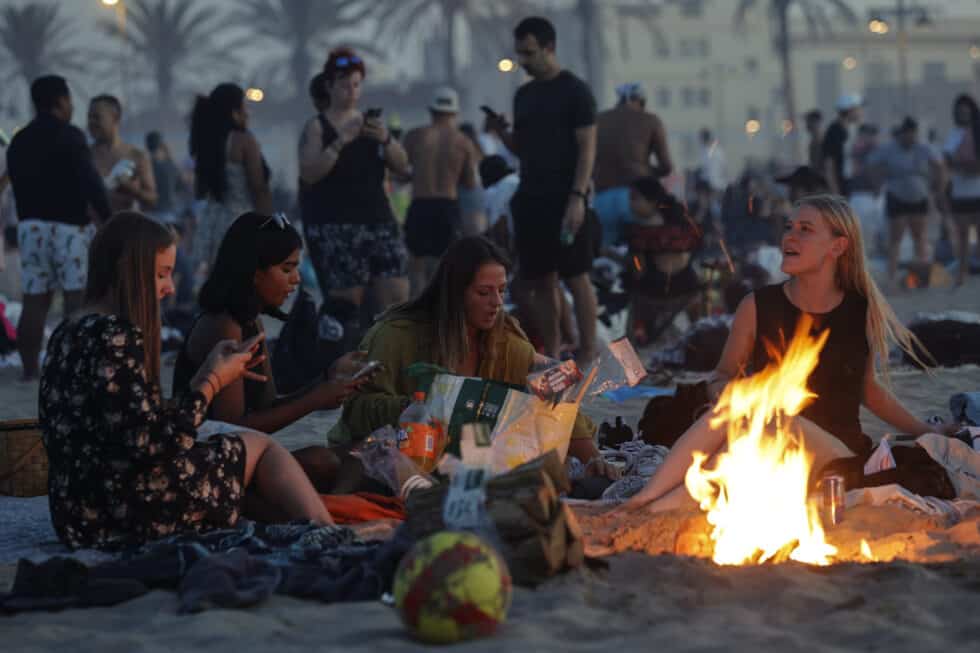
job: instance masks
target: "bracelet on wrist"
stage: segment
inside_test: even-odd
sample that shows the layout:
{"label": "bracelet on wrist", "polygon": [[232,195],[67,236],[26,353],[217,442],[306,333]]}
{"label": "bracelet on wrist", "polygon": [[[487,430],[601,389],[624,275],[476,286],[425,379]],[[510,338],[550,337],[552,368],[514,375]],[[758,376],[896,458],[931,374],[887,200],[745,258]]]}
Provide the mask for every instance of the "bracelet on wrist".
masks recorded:
{"label": "bracelet on wrist", "polygon": [[[220,385],[219,380],[214,372],[210,372],[207,377],[206,381],[211,389],[212,391],[212,399],[217,396],[220,390]],[[216,380],[212,380],[212,376],[214,376]]]}
{"label": "bracelet on wrist", "polygon": [[570,191],[570,195],[576,197],[580,198],[584,201],[587,200],[587,194],[583,192],[576,189],[574,189]]}

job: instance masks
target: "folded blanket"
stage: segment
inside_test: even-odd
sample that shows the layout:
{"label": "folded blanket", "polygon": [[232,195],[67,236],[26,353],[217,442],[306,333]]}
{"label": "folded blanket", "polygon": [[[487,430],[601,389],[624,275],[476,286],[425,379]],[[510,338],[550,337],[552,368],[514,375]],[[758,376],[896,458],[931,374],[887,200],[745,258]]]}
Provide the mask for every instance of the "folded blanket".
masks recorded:
{"label": "folded blanket", "polygon": [[390,590],[397,564],[415,541],[402,528],[387,542],[363,542],[348,528],[340,526],[319,526],[306,522],[267,526],[242,519],[235,528],[165,538],[124,553],[122,558],[90,567],[70,558],[54,558],[39,565],[24,560],[19,564],[12,592],[0,595],[0,611],[46,610],[119,603],[156,588],[178,589],[181,612],[195,612],[213,607],[243,607],[255,604],[276,593],[328,602],[376,600]]}

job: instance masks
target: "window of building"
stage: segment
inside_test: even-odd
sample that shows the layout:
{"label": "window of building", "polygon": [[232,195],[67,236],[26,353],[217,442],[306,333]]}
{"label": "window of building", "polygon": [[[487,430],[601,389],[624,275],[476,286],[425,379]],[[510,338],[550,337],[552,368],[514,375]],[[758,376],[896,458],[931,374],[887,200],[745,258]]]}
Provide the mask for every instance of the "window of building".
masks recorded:
{"label": "window of building", "polygon": [[836,114],[835,108],[837,100],[841,92],[841,67],[838,61],[816,63],[815,76],[815,95],[818,107],[832,115]]}
{"label": "window of building", "polygon": [[703,15],[703,0],[682,0],[680,7],[681,16],[688,18],[701,18]]}
{"label": "window of building", "polygon": [[923,63],[923,81],[942,81],[946,80],[946,62],[932,62],[928,61]]}
{"label": "window of building", "polygon": [[760,111],[758,107],[750,106],[747,109],[747,120],[760,120]]}
{"label": "window of building", "polygon": [[671,102],[671,89],[667,87],[660,87],[656,89],[656,101],[658,106],[662,108],[666,108],[670,106]]}
{"label": "window of building", "polygon": [[698,41],[698,54],[702,57],[706,58],[710,56],[710,42],[707,38],[703,38]]}
{"label": "window of building", "polygon": [[710,106],[711,102],[711,93],[710,89],[706,88],[701,88],[698,93],[698,102],[700,106],[705,107]]}
{"label": "window of building", "polygon": [[695,89],[690,87],[684,87],[681,92],[682,99],[682,103],[684,107],[694,107],[696,103],[697,94]]}
{"label": "window of building", "polygon": [[746,73],[752,76],[757,76],[759,73],[759,62],[758,58],[754,57],[747,57],[745,60],[745,67]]}

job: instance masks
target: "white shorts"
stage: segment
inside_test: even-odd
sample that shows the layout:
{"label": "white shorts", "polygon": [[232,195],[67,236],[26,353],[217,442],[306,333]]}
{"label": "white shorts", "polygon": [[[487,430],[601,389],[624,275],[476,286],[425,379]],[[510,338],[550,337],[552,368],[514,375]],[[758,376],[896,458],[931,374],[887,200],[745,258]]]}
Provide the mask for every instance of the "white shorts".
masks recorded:
{"label": "white shorts", "polygon": [[86,285],[89,248],[96,230],[93,224],[82,226],[32,219],[20,221],[18,225],[18,243],[20,258],[22,293],[27,294],[44,294],[58,289],[68,292],[84,290]]}

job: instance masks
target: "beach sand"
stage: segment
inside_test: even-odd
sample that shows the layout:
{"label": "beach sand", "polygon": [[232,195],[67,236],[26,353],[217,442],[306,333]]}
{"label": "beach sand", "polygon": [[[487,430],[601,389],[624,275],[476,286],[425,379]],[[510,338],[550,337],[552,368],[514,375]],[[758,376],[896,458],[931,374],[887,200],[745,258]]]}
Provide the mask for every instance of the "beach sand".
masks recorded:
{"label": "beach sand", "polygon": [[[964,651],[980,642],[980,516],[973,515],[953,528],[897,508],[858,508],[848,512],[845,521],[827,535],[841,550],[842,560],[863,560],[858,544],[866,538],[876,559],[909,558],[880,563],[845,562],[821,568],[792,563],[754,567],[720,567],[707,560],[670,555],[677,530],[690,515],[667,514],[654,519],[642,516],[612,522],[597,508],[579,509],[592,553],[608,554],[597,564],[551,580],[536,589],[516,588],[509,620],[496,637],[464,645],[470,651],[679,650],[835,651],[839,650]],[[215,610],[192,616],[177,616],[175,594],[158,591],[116,607],[0,617],[0,650],[54,653],[68,649],[108,651],[285,651],[331,650],[366,651],[423,649],[406,636],[395,611],[378,603],[326,605],[278,596],[249,610]],[[931,378],[911,370],[896,370],[893,390],[907,407],[919,415],[948,415],[948,397],[955,392],[980,389],[980,367],[941,369]],[[908,320],[916,311],[980,310],[980,279],[961,289],[906,292],[890,297],[900,316]],[[17,382],[19,370],[0,369],[0,420],[35,416],[37,385]],[[276,436],[289,448],[321,443],[337,412],[311,415]],[[599,420],[621,415],[634,427],[646,401],[638,400],[617,404],[600,399],[586,411]],[[877,439],[888,429],[871,416],[864,415],[865,430]],[[12,581],[14,567],[0,565],[0,590]]]}

